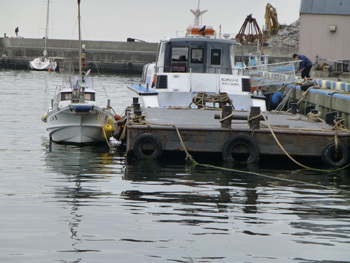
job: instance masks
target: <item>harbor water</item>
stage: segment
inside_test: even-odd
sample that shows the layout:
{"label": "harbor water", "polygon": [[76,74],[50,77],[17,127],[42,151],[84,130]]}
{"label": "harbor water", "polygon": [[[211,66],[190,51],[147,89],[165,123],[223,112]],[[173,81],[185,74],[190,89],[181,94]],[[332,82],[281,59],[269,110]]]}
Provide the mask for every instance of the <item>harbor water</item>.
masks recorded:
{"label": "harbor water", "polygon": [[[254,169],[254,173],[243,173],[236,170],[222,170],[206,166],[191,167],[182,160],[140,161],[126,162],[123,152],[110,154],[107,146],[79,147],[50,143],[45,125],[40,118],[48,109],[57,85],[64,75],[56,72],[43,72],[0,70],[0,177],[0,262],[31,263],[58,262],[62,263],[147,262],[272,262],[280,263],[295,262],[350,262],[350,171],[346,170],[329,173],[301,169],[289,163],[279,165],[271,164]],[[118,114],[122,114],[126,106],[132,103],[132,95],[127,88],[127,83],[137,83],[139,76],[111,75],[93,76],[99,104],[106,105],[106,98],[111,99],[111,105]]]}

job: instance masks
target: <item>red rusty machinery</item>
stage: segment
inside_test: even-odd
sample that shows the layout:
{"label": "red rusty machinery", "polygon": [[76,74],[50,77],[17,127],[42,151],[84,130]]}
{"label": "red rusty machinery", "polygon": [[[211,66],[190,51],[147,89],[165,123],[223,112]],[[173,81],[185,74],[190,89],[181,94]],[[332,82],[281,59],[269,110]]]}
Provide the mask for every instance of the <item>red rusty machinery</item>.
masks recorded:
{"label": "red rusty machinery", "polygon": [[242,44],[253,43],[257,40],[259,40],[260,46],[263,42],[263,35],[257,22],[255,18],[252,17],[252,13],[246,17],[246,18],[239,32],[236,36],[236,40]]}

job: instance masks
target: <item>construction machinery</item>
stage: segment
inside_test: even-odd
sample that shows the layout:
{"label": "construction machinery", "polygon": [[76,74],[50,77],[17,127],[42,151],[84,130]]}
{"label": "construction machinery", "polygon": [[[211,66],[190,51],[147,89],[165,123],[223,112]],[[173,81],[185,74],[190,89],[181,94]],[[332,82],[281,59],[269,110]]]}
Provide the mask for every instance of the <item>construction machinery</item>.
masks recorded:
{"label": "construction machinery", "polygon": [[277,34],[280,26],[278,21],[277,14],[277,10],[272,5],[268,3],[266,6],[265,17],[265,32],[270,36]]}
{"label": "construction machinery", "polygon": [[[258,40],[260,44],[263,43],[263,35],[257,22],[255,18],[252,17],[252,13],[246,17],[246,18],[239,32],[236,36],[236,40],[242,44],[253,43],[257,40]],[[247,29],[247,34],[246,32]]]}

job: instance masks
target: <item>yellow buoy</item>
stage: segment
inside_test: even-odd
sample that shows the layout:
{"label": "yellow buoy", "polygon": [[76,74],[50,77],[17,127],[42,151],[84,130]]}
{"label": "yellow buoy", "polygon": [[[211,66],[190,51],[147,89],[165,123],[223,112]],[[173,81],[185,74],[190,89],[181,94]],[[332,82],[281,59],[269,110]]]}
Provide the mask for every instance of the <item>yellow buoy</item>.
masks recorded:
{"label": "yellow buoy", "polygon": [[102,137],[104,139],[108,139],[110,138],[113,131],[113,129],[112,125],[108,124],[106,124],[103,126]]}
{"label": "yellow buoy", "polygon": [[115,131],[115,124],[113,119],[109,116],[108,119],[108,124],[112,126],[112,132]]}
{"label": "yellow buoy", "polygon": [[43,114],[43,115],[41,119],[43,122],[47,122],[47,113]]}

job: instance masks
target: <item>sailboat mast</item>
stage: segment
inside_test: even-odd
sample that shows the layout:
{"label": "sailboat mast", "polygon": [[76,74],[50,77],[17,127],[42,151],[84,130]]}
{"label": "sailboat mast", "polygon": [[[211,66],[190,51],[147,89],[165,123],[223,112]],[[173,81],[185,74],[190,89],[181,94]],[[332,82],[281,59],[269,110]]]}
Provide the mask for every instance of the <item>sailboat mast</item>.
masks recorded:
{"label": "sailboat mast", "polygon": [[48,36],[49,20],[49,10],[50,0],[48,0],[47,5],[47,13],[46,22],[45,37],[45,44],[44,55],[46,58],[47,54],[47,42]]}
{"label": "sailboat mast", "polygon": [[80,4],[81,0],[77,0],[78,4],[78,22],[79,38],[79,76],[82,76],[82,59],[81,42],[81,34],[80,19],[81,19],[80,14]]}

